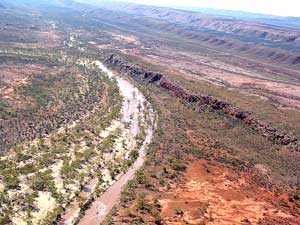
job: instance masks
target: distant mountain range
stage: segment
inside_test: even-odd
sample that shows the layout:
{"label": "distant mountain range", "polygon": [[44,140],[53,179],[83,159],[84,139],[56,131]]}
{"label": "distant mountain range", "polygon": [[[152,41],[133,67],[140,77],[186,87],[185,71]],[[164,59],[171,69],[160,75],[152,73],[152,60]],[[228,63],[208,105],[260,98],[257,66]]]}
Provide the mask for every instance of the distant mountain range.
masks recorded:
{"label": "distant mountain range", "polygon": [[[214,16],[219,16],[226,17],[232,19],[239,19],[251,21],[256,21],[274,25],[290,27],[299,28],[300,30],[300,17],[287,17],[277,16],[247,12],[217,9],[210,8],[190,7],[169,7],[174,9],[198,13],[201,13]],[[11,5],[16,6],[25,5],[47,6],[66,7],[70,8],[82,7],[86,8],[89,4],[94,6],[105,7],[109,8],[113,10],[122,10],[123,7],[128,8],[129,6],[134,7],[141,7],[142,5],[132,3],[120,2],[112,0],[41,0],[16,0],[12,1],[8,0],[1,0],[0,8],[6,8]],[[168,9],[168,7],[146,6],[153,9]]]}
{"label": "distant mountain range", "polygon": [[[27,9],[25,10],[42,8],[47,9],[48,7],[61,8],[67,8],[81,11],[82,10],[91,10],[95,8],[96,7],[89,4],[85,4],[78,1],[70,0],[16,0],[12,1],[8,0],[1,0],[0,7],[0,9],[12,9],[12,10],[25,8]],[[2,4],[3,8],[1,6]]]}
{"label": "distant mountain range", "polygon": [[[220,16],[235,19],[252,20],[256,21],[275,25],[300,28],[300,17],[288,17],[278,16],[263,14],[255,13],[240,11],[226,10],[209,8],[193,7],[164,7],[152,6],[150,5],[145,7],[156,8],[171,8],[179,10],[187,11],[191,12],[202,13],[215,16]],[[119,7],[137,6],[141,6],[143,5],[133,3],[121,2],[116,1],[112,0],[75,0],[76,2],[97,5],[101,7],[108,7],[118,9],[122,9]]]}
{"label": "distant mountain range", "polygon": [[196,12],[204,13],[212,15],[229,17],[231,18],[240,19],[253,20],[272,24],[276,25],[291,26],[295,26],[300,27],[300,17],[287,17],[262,14],[248,12],[238,11],[227,10],[217,9],[208,8],[188,7],[174,7],[177,9],[189,11]]}
{"label": "distant mountain range", "polygon": [[[238,12],[220,10],[220,15],[223,11],[223,14],[227,13],[227,16],[212,15],[212,13],[208,13],[183,10],[164,7],[149,6],[124,3],[106,3],[101,5],[101,7],[111,10],[118,11],[122,11],[133,15],[150,17],[164,20],[173,23],[181,24],[192,27],[195,29],[205,29],[213,31],[221,32],[226,34],[230,33],[236,35],[249,36],[257,38],[262,40],[300,44],[300,25],[295,18],[283,17],[268,16],[262,17],[258,17],[259,14],[254,14],[252,19],[246,18],[253,14]],[[215,15],[219,10],[213,10]],[[297,25],[295,26],[290,22],[291,20]],[[289,27],[295,28],[292,31]],[[263,22],[268,21],[270,22]]]}

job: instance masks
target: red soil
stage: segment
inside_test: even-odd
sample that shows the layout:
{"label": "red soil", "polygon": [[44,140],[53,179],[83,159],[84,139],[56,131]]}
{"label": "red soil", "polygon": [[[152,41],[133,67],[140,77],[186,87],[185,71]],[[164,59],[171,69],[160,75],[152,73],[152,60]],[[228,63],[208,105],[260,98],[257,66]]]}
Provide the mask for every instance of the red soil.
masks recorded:
{"label": "red soil", "polygon": [[[246,174],[241,175],[229,169],[214,163],[214,165],[205,160],[199,160],[192,163],[187,169],[184,175],[184,183],[176,185],[162,195],[160,199],[160,203],[162,207],[161,216],[166,224],[183,224],[185,221],[191,224],[198,224],[202,222],[206,224],[243,224],[248,221],[252,224],[256,224],[260,222],[273,220],[278,222],[284,221],[290,224],[300,224],[300,217],[292,215],[290,211],[293,203],[288,203],[286,208],[278,205],[282,201],[288,202],[287,197],[284,195],[277,197],[272,193],[252,183],[247,178]],[[179,208],[183,213],[178,213]]]}

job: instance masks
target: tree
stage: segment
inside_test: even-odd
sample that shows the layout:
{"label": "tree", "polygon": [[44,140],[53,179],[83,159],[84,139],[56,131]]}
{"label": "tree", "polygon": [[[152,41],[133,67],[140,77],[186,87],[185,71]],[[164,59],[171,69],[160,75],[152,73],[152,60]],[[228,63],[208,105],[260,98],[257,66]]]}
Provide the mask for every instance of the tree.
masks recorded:
{"label": "tree", "polygon": [[137,208],[140,210],[147,210],[148,208],[147,200],[146,199],[146,195],[148,195],[144,192],[141,192],[138,197],[138,201]]}

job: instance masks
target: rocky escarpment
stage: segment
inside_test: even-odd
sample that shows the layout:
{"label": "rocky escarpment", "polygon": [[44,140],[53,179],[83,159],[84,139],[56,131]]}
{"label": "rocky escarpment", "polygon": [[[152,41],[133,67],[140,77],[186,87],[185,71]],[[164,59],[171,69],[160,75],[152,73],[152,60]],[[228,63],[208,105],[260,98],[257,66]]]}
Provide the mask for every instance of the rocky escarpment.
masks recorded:
{"label": "rocky escarpment", "polygon": [[159,73],[150,71],[147,71],[140,67],[135,65],[133,65],[120,58],[120,56],[115,54],[110,55],[104,59],[105,63],[107,64],[115,70],[116,70],[121,73],[125,73],[137,80],[142,81],[142,80],[146,80],[151,83],[156,82],[161,80],[163,76]]}
{"label": "rocky escarpment", "polygon": [[140,67],[127,62],[118,55],[112,54],[105,58],[105,63],[111,67],[119,72],[124,73],[132,77],[139,82],[146,82],[155,83],[175,96],[181,99],[187,103],[195,104],[199,106],[206,106],[210,107],[215,110],[224,112],[225,114],[241,121],[253,129],[261,135],[273,141],[278,144],[289,146],[293,150],[300,151],[300,141],[296,138],[284,132],[280,131],[271,125],[264,122],[256,119],[252,117],[250,113],[242,111],[238,108],[231,105],[231,104],[213,97],[199,94],[195,95],[190,93],[183,88],[173,83],[161,74],[156,72],[147,71]]}

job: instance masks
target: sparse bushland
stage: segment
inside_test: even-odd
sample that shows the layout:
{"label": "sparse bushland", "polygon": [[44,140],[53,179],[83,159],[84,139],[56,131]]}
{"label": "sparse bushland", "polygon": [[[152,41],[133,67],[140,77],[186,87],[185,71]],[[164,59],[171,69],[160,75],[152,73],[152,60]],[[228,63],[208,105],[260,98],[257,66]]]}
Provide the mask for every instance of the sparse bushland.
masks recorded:
{"label": "sparse bushland", "polygon": [[[10,205],[15,205],[15,210],[6,211],[3,221],[17,219],[19,214],[28,211],[24,218],[33,223],[51,221],[57,217],[62,211],[61,206],[69,203],[80,189],[80,184],[94,173],[96,174],[97,169],[101,169],[101,163],[103,155],[113,143],[114,139],[118,137],[120,130],[117,130],[106,140],[107,146],[95,146],[95,141],[99,139],[99,134],[109,125],[111,121],[119,117],[122,99],[120,95],[116,82],[94,72],[93,68],[90,67],[85,73],[90,73],[91,77],[87,79],[87,88],[88,92],[84,95],[93,97],[96,104],[93,110],[88,109],[89,113],[73,123],[70,123],[58,130],[53,131],[48,135],[35,140],[34,142],[22,145],[1,154],[1,161],[3,161],[0,172],[3,179],[1,182],[4,187],[4,193],[10,193],[9,198],[1,198],[1,210]],[[54,209],[47,214],[47,218],[40,217],[37,202],[38,197],[37,192],[46,194],[49,193],[52,199]],[[30,94],[36,98],[45,100],[45,98],[41,97],[39,92],[53,86],[56,81],[52,80],[48,82],[45,80],[39,84],[34,81],[33,84],[41,88],[26,89],[26,93]],[[104,100],[101,102],[97,97],[99,90],[102,90]],[[28,206],[25,211],[21,208],[17,208],[25,201]],[[20,198],[21,194],[25,194],[26,199]],[[42,107],[40,104],[45,104],[40,102],[37,106]],[[20,202],[17,206],[14,202]],[[67,102],[71,98],[66,98]],[[56,79],[55,76],[50,79]]]}
{"label": "sparse bushland", "polygon": [[[21,142],[30,140],[48,133],[62,125],[78,119],[88,112],[92,110],[102,97],[104,88],[103,83],[95,69],[86,70],[83,66],[77,65],[75,61],[70,64],[65,64],[61,62],[52,62],[52,58],[48,58],[40,60],[33,57],[32,61],[41,64],[47,62],[57,64],[53,67],[58,67],[64,72],[54,72],[49,69],[50,72],[56,74],[47,74],[47,69],[38,74],[23,79],[27,79],[26,83],[18,86],[14,87],[14,91],[9,95],[16,96],[22,100],[22,108],[18,108],[17,102],[11,102],[4,107],[2,103],[4,116],[1,121],[1,131],[3,135],[1,141],[1,146],[2,150],[12,147]],[[11,109],[15,109],[15,114],[9,113]],[[22,67],[25,67],[29,64],[25,63]]]}

